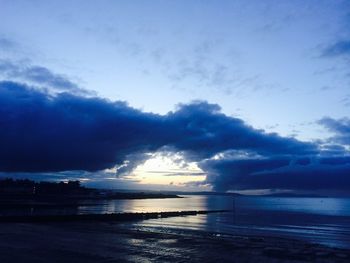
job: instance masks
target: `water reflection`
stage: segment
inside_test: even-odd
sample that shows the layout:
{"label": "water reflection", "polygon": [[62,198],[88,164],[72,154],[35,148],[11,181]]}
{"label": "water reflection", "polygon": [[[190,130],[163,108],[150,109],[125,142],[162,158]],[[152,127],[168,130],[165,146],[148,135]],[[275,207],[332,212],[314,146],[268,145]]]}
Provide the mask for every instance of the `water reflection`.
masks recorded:
{"label": "water reflection", "polygon": [[325,244],[350,248],[350,199],[344,198],[287,198],[265,197],[237,197],[233,198],[228,196],[200,196],[184,196],[184,198],[166,199],[106,200],[85,201],[65,206],[21,207],[14,207],[8,206],[0,208],[0,215],[9,215],[18,214],[25,215],[48,214],[84,214],[99,213],[145,212],[200,210],[234,209],[234,213],[226,213],[179,217],[155,219],[134,223],[135,226],[156,228],[165,231],[187,229],[234,234],[253,234],[272,235],[301,238]]}
{"label": "water reflection", "polygon": [[190,198],[192,210],[199,209],[235,209],[235,213],[212,214],[151,220],[135,223],[139,227],[160,229],[164,231],[179,230],[183,229],[192,230],[200,230],[219,233],[253,235],[268,235],[289,237],[302,239],[332,246],[350,248],[350,199],[334,198],[269,198],[241,197],[235,198],[223,196],[195,196]]}
{"label": "water reflection", "polygon": [[[145,199],[123,200],[109,200],[101,202],[95,206],[99,208],[98,213],[109,213],[132,212],[155,212],[174,211],[197,210],[204,210],[208,209],[208,205],[206,201],[206,197],[202,196],[186,196],[182,198],[170,199]],[[79,206],[79,212],[81,214],[94,212],[95,207],[89,206]]]}

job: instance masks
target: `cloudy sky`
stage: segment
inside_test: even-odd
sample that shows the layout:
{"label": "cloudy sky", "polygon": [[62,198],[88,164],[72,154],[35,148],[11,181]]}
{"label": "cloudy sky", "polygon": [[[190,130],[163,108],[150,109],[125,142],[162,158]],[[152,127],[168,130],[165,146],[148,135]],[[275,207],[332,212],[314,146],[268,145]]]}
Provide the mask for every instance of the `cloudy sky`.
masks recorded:
{"label": "cloudy sky", "polygon": [[38,180],[61,180],[78,178],[90,186],[147,189],[221,190],[264,191],[272,190],[295,191],[344,192],[350,190],[350,34],[350,5],[348,1],[332,0],[284,1],[272,0],[226,1],[202,0],[180,1],[88,1],[0,0],[0,176],[5,177],[28,177]]}

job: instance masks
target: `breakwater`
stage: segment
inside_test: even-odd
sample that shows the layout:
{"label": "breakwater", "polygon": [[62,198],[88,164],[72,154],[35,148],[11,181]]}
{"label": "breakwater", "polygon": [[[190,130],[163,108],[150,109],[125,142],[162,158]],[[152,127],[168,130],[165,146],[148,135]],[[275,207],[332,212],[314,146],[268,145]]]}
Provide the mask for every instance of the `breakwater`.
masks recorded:
{"label": "breakwater", "polygon": [[100,214],[93,214],[71,215],[46,215],[24,216],[4,216],[0,217],[0,222],[5,223],[33,223],[56,222],[76,222],[87,221],[110,222],[114,221],[117,222],[137,220],[141,220],[159,218],[163,218],[181,216],[197,215],[201,214],[218,213],[228,212],[231,210],[202,210],[200,211],[184,211],[162,212],[133,213],[122,213]]}

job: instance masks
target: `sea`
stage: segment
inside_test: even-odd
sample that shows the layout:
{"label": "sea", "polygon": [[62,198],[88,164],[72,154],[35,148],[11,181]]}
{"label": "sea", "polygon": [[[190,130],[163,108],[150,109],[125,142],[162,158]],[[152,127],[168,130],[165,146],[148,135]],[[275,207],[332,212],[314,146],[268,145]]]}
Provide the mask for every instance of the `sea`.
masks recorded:
{"label": "sea", "polygon": [[[75,206],[59,207],[43,207],[21,208],[15,208],[16,213],[35,214],[76,214],[138,212],[185,211],[194,210],[216,210],[227,209],[231,212],[204,214],[199,215],[151,219],[128,223],[134,227],[148,231],[173,232],[190,230],[211,232],[216,235],[246,235],[273,236],[298,239],[314,243],[323,244],[329,246],[350,249],[350,198],[286,197],[237,196],[193,195],[185,195],[180,198],[156,199],[110,200],[84,201]],[[0,208],[0,215],[13,214],[8,208]]]}

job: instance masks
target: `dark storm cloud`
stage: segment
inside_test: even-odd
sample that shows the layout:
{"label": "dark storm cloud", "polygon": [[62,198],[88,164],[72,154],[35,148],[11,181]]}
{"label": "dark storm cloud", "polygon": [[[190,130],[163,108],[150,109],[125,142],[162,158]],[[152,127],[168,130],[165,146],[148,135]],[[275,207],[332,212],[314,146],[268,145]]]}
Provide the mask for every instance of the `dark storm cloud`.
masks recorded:
{"label": "dark storm cloud", "polygon": [[54,73],[48,69],[44,67],[40,66],[32,65],[26,62],[17,63],[13,63],[7,60],[0,60],[0,76],[11,79],[16,79],[33,84],[38,85],[41,87],[53,89],[55,91],[67,91],[80,95],[86,95],[90,94],[90,92],[81,88],[75,83],[68,79],[66,76]]}
{"label": "dark storm cloud", "polygon": [[323,50],[322,55],[322,56],[327,57],[344,56],[342,55],[350,56],[350,40],[341,40],[329,46]]}
{"label": "dark storm cloud", "polygon": [[0,138],[1,142],[0,157],[0,171],[49,171],[82,170],[94,171],[112,167],[117,164],[128,165],[123,161],[141,161],[143,153],[151,152],[166,146],[176,151],[188,152],[196,160],[212,157],[216,153],[230,149],[249,149],[262,154],[305,154],[315,151],[315,147],[311,144],[306,144],[290,138],[283,138],[275,134],[268,134],[248,126],[243,121],[221,114],[219,106],[202,102],[179,106],[178,110],[163,116],[142,112],[132,108],[123,102],[112,102],[98,98],[87,98],[64,93],[53,96],[43,93],[24,85],[12,82],[0,82]]}
{"label": "dark storm cloud", "polygon": [[262,159],[233,160],[212,160],[206,161],[201,164],[201,168],[208,171],[209,175],[207,181],[213,185],[216,190],[225,191],[223,190],[272,189],[309,190],[350,190],[350,157],[335,157],[323,158],[314,156],[309,159],[272,158]]}
{"label": "dark storm cloud", "polygon": [[263,154],[259,156],[246,156],[243,158],[238,158],[234,156],[227,156],[223,158],[214,160],[214,159],[202,161],[199,166],[208,173],[207,182],[213,185],[215,189],[222,191],[232,189],[240,190],[253,189],[279,189],[302,190],[326,190],[330,191],[343,190],[350,190],[350,153],[345,146],[350,145],[350,121],[347,117],[338,120],[326,117],[318,122],[335,135],[328,140],[328,144],[320,145],[320,150],[316,153],[302,155],[296,152],[288,156],[284,155],[279,155]]}
{"label": "dark storm cloud", "polygon": [[[334,143],[323,146],[323,151],[317,144],[304,142],[255,129],[239,119],[222,114],[218,105],[201,102],[179,105],[176,110],[165,115],[146,113],[131,107],[120,101],[115,102],[95,97],[87,97],[63,93],[47,93],[23,84],[2,81],[0,87],[0,172],[11,173],[38,173],[49,174],[53,172],[76,171],[80,174],[84,171],[91,172],[117,167],[117,172],[120,176],[130,173],[136,166],[149,158],[151,152],[164,151],[182,154],[189,161],[196,161],[207,175],[207,181],[219,190],[276,188],[285,189],[317,189],[325,187],[344,189],[349,189],[350,158],[345,148]],[[336,133],[338,139],[348,135],[349,127],[347,119],[338,121],[326,118],[319,122]]]}
{"label": "dark storm cloud", "polygon": [[156,138],[152,131],[154,129],[162,133],[162,124],[161,117],[156,115],[143,113],[129,107],[124,102],[110,102],[97,98],[86,98],[63,93],[53,97],[18,83],[8,82],[0,82],[0,171],[23,171],[42,172],[49,171],[82,170],[94,171],[112,167],[116,164],[122,163],[127,155],[142,151],[153,151],[163,144],[160,138]]}
{"label": "dark storm cloud", "polygon": [[342,155],[346,150],[345,146],[337,144],[326,144],[322,145],[322,153],[325,155],[333,156],[336,155]]}
{"label": "dark storm cloud", "polygon": [[275,155],[276,154],[308,154],[316,152],[316,147],[312,144],[301,142],[292,138],[285,138],[273,133],[266,133],[261,130],[257,130],[247,125],[241,119],[230,117],[220,112],[220,106],[213,104],[209,104],[204,101],[185,105],[181,105],[177,111],[169,113],[165,118],[169,126],[169,133],[176,132],[176,134],[172,134],[172,139],[176,139],[171,143],[179,150],[189,151],[202,158],[207,158],[217,153],[232,149],[249,150],[261,154]]}

